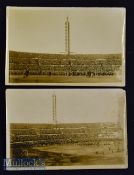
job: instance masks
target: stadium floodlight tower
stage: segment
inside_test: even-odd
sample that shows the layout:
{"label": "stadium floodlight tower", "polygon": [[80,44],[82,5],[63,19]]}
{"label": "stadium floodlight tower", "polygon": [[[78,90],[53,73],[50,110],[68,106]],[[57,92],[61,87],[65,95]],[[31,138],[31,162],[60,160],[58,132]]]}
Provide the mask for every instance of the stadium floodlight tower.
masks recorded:
{"label": "stadium floodlight tower", "polygon": [[56,112],[57,114],[56,108],[57,106],[56,101],[56,97],[55,93],[53,93],[52,98],[52,106],[53,110],[52,108],[53,112],[53,124],[57,124],[57,115]]}
{"label": "stadium floodlight tower", "polygon": [[66,54],[70,54],[70,25],[68,17],[67,16],[65,23],[65,52]]}

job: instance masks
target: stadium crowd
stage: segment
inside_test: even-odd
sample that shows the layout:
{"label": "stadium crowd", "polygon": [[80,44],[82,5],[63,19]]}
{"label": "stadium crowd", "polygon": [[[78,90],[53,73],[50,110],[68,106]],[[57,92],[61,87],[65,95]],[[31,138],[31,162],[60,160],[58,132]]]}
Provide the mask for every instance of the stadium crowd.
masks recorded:
{"label": "stadium crowd", "polygon": [[120,71],[122,62],[121,60],[121,56],[119,55],[106,55],[102,56],[96,55],[98,56],[90,55],[80,55],[76,54],[72,55],[58,54],[45,54],[42,56],[34,57],[17,57],[13,55],[10,56],[9,63],[9,67],[10,75],[27,75],[25,76],[32,75],[36,75],[57,76],[85,76],[89,77],[100,76],[112,76],[116,74],[116,72]]}
{"label": "stadium crowd", "polygon": [[98,125],[94,127],[95,126],[86,125],[88,126],[83,125],[83,127],[80,125],[68,125],[64,127],[65,126],[60,125],[50,124],[51,125],[42,126],[34,128],[27,128],[23,129],[19,128],[18,129],[13,126],[11,128],[11,144],[14,145],[19,144],[17,145],[30,146],[34,145],[41,146],[56,144],[70,144],[91,145],[110,144],[115,140],[119,142],[121,140],[122,136],[118,134],[119,135],[115,137],[116,133],[121,133],[121,129],[118,125],[110,126],[109,125],[104,127]]}

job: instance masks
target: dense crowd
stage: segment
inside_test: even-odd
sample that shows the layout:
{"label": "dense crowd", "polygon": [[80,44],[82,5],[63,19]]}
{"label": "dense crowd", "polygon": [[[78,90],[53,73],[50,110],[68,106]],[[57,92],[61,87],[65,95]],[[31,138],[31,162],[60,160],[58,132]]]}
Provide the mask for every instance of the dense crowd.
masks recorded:
{"label": "dense crowd", "polygon": [[[105,144],[107,144],[111,143],[114,139],[120,140],[121,138],[121,136],[116,137],[118,138],[113,137],[113,133],[117,133],[121,132],[120,126],[116,125],[112,127],[107,126],[103,127],[99,126],[93,127],[87,126],[83,127],[79,126],[79,128],[77,125],[72,127],[73,126],[64,127],[58,126],[51,124],[48,128],[43,126],[38,128],[33,129],[35,128],[17,129],[11,128],[11,142],[12,144],[17,143],[19,143],[23,145],[42,145],[61,144],[80,144],[89,145],[98,144],[102,144],[102,140]],[[100,137],[100,134],[103,134],[103,136]]]}
{"label": "dense crowd", "polygon": [[100,58],[103,56],[98,56],[84,55],[64,55],[60,54],[62,55],[49,55],[42,57],[18,58],[14,57],[10,57],[9,62],[9,67],[10,75],[26,75],[26,76],[30,75],[34,75],[59,76],[85,76],[89,77],[100,76],[112,76],[116,74],[116,73],[120,71],[122,62],[121,60],[121,56],[120,55],[114,56],[104,56],[104,58]]}

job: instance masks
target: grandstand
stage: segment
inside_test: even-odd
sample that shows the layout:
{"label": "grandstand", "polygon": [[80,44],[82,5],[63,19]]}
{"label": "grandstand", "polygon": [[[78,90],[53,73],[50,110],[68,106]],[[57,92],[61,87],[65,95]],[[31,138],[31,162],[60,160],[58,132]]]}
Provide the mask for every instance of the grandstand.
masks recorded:
{"label": "grandstand", "polygon": [[[100,165],[107,162],[101,160],[104,158],[110,164],[113,159],[114,165],[115,163],[119,164],[123,163],[123,153],[124,147],[123,132],[118,123],[73,123],[75,124],[67,123],[62,124],[10,124],[10,131],[11,135],[10,140],[10,144],[11,157],[15,158],[16,157],[36,157],[40,158],[40,157],[45,159],[47,165],[51,165],[56,164],[56,158],[59,162],[58,166],[59,165],[63,165],[80,164],[83,162],[83,164],[87,163],[88,164],[95,164],[94,159],[98,162],[100,158]],[[87,160],[87,162],[83,161],[81,163],[81,157],[86,157],[84,160]],[[84,148],[85,152],[82,152]],[[73,158],[77,158],[74,161]],[[117,161],[114,161],[116,157]]]}
{"label": "grandstand", "polygon": [[[49,77],[47,82],[51,81],[52,77],[54,77],[55,82],[57,82],[63,77],[62,82],[71,80],[72,77],[76,78],[77,77],[78,78],[78,82],[81,82],[84,77],[86,82],[91,81],[91,79],[95,78],[104,77],[107,79],[106,77],[110,78],[110,77],[114,78],[114,81],[119,81],[121,80],[117,79],[116,75],[121,75],[121,69],[122,61],[121,54],[88,54],[44,54],[32,53],[20,52],[10,51],[9,54],[9,76],[10,82],[16,82],[18,77],[20,82],[25,82],[27,77],[34,77],[32,80],[32,78],[27,81],[34,82],[39,79],[39,81],[46,82],[45,77]],[[27,76],[24,75],[27,70],[28,72]],[[42,80],[40,80],[40,77],[42,77]],[[58,79],[59,76],[59,80]]]}

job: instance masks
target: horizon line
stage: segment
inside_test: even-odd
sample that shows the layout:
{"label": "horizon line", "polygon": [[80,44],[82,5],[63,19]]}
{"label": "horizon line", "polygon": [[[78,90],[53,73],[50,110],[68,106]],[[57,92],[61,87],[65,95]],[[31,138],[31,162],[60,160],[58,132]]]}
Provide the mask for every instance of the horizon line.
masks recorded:
{"label": "horizon line", "polygon": [[55,54],[68,55],[78,54],[79,55],[83,54],[88,55],[92,54],[97,55],[110,54],[108,55],[117,54],[124,54],[121,52],[116,52],[110,53],[112,52],[107,53],[109,52],[105,53],[107,52],[99,53],[94,53],[96,52],[92,53],[84,53],[74,52],[70,52],[69,54],[65,52],[57,52],[53,53],[47,52],[40,52],[28,51],[24,51],[12,50],[8,50],[8,52],[17,52],[24,53],[37,54]]}
{"label": "horizon line", "polygon": [[87,123],[83,122],[84,123],[80,122],[74,122],[68,123],[70,122],[63,122],[65,123],[59,122],[60,123],[57,122],[56,124],[52,122],[50,123],[24,123],[26,122],[22,123],[24,122],[18,123],[19,122],[13,123],[7,123],[10,124],[27,124],[27,125],[31,124],[29,125],[34,124],[42,124],[40,125],[49,124],[55,125],[62,124],[97,124],[95,123],[99,124],[100,123],[100,124],[105,123],[113,123],[117,124],[121,122],[117,121],[117,122],[112,121],[114,122],[94,122],[89,123],[85,122]]}

